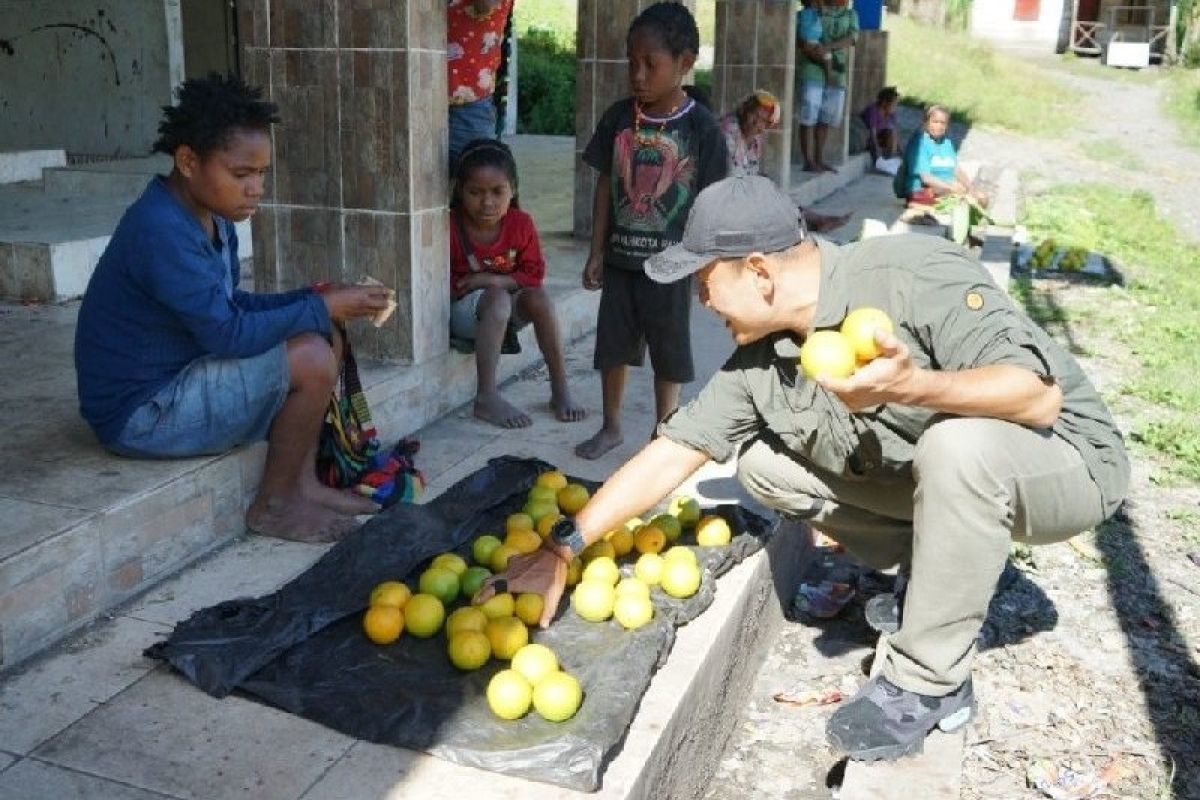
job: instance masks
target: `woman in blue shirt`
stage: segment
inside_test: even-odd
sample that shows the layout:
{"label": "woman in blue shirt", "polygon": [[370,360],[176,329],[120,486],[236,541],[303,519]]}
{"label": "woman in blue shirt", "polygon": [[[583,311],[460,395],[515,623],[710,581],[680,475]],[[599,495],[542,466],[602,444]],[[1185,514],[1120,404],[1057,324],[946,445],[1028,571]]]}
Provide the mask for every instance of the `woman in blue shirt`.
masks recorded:
{"label": "woman in blue shirt", "polygon": [[166,108],[154,150],[172,155],[174,162],[169,176],[153,178],[140,198],[123,215],[90,280],[80,308],[75,341],[75,357],[81,413],[105,447],[120,455],[145,458],[177,458],[224,452],[242,443],[268,439],[268,455],[258,494],[245,519],[251,531],[300,541],[330,541],[354,526],[354,515],[378,510],[370,501],[320,485],[315,474],[315,456],[320,426],[338,374],[339,325],[349,319],[368,317],[387,308],[391,295],[386,288],[335,286],[319,292],[309,288],[262,295],[240,290],[237,241],[233,223],[251,217],[262,199],[271,153],[270,125],[277,122],[276,107],[236,78],[215,76],[184,82],[176,106]]}
{"label": "woman in blue shirt", "polygon": [[906,168],[909,182],[908,193],[908,205],[934,205],[942,195],[956,195],[968,197],[984,207],[988,204],[987,194],[976,187],[958,163],[957,152],[947,133],[950,117],[948,109],[941,105],[932,105],[926,110],[923,129],[914,149],[911,143],[906,149]]}

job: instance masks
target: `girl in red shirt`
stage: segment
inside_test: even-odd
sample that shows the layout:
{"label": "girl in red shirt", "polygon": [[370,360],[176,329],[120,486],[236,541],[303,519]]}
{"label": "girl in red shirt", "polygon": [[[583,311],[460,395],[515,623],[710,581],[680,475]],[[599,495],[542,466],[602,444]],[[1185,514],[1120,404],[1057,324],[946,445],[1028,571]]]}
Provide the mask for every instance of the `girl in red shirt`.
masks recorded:
{"label": "girl in red shirt", "polygon": [[501,351],[516,352],[515,332],[531,322],[549,371],[551,386],[550,408],[561,422],[584,419],[586,412],[572,401],[567,384],[562,343],[553,306],[542,285],[546,267],[533,219],[518,207],[516,163],[508,147],[493,139],[478,139],[465,146],[456,171],[451,200],[450,233],[451,299],[451,336],[474,343],[477,373],[477,394],[474,404],[474,416],[505,428],[523,428],[533,424],[529,416],[502,398],[496,385],[496,370]]}

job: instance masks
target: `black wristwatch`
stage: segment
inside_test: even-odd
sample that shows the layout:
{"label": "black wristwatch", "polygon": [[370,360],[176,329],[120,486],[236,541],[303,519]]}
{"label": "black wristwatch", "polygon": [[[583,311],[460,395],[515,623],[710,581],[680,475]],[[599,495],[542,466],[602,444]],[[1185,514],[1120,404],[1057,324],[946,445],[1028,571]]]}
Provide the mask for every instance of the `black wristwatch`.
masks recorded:
{"label": "black wristwatch", "polygon": [[586,543],[580,531],[572,520],[564,517],[556,522],[551,528],[549,538],[555,544],[569,549],[573,556],[577,556],[586,548]]}

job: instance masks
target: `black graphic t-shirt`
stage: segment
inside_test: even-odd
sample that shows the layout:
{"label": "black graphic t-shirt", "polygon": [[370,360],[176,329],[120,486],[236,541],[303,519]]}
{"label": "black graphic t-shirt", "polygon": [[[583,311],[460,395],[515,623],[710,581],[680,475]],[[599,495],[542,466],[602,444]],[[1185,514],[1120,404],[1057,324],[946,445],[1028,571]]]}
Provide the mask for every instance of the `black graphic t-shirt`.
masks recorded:
{"label": "black graphic t-shirt", "polygon": [[643,113],[641,129],[634,131],[635,112],[633,99],[620,100],[605,112],[582,156],[585,163],[610,177],[612,205],[604,263],[618,268],[641,271],[644,259],[680,241],[694,197],[706,186],[727,176],[727,148],[718,123],[712,114],[689,97],[678,111],[668,117],[652,117]]}

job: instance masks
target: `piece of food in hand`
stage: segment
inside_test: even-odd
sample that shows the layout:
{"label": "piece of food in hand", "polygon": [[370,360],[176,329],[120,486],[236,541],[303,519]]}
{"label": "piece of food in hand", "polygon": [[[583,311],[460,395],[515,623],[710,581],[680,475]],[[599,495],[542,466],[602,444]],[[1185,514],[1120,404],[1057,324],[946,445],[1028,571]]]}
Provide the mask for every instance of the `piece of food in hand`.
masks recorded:
{"label": "piece of food in hand", "polygon": [[855,352],[856,359],[859,364],[868,362],[879,356],[880,352],[876,339],[876,331],[881,330],[889,334],[894,334],[894,326],[888,315],[880,309],[871,307],[861,307],[853,310],[843,320],[840,331],[850,342]]}
{"label": "piece of food in hand", "polygon": [[838,331],[828,330],[811,332],[800,349],[800,365],[804,373],[810,380],[822,375],[835,378],[845,378],[850,376],[856,368],[855,350],[849,339]]}
{"label": "piece of food in hand", "polygon": [[[372,324],[378,328],[385,324],[397,308],[397,304],[395,299],[396,295],[394,290],[388,289],[389,295],[386,308],[380,310],[375,313],[372,318]],[[384,287],[383,283],[376,279],[368,276],[359,281],[359,285]]]}

